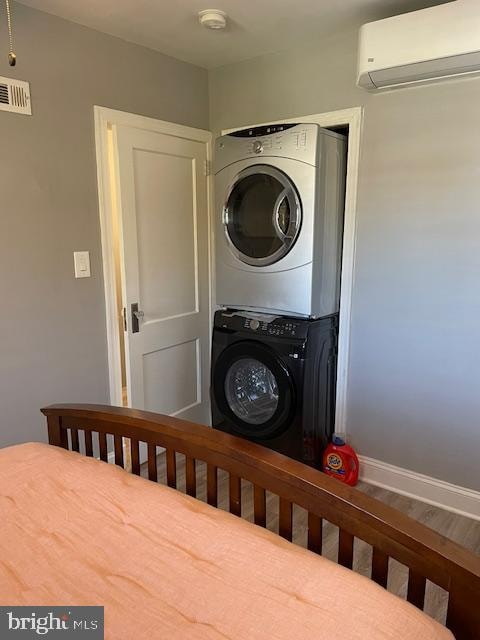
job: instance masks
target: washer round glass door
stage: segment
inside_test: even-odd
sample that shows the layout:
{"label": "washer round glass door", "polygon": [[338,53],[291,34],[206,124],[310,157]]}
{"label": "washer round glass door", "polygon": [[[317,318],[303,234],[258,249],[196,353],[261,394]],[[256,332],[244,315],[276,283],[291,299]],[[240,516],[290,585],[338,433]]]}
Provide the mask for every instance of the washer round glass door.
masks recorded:
{"label": "washer round glass door", "polygon": [[213,379],[213,390],[217,404],[223,414],[227,417],[237,433],[244,436],[256,438],[267,438],[278,434],[289,426],[295,409],[295,396],[293,382],[289,371],[282,361],[272,350],[258,342],[252,341],[242,341],[227,347],[220,355],[215,365]]}
{"label": "washer round glass door", "polygon": [[237,359],[229,368],[226,376],[224,386],[227,403],[234,414],[246,423],[254,425],[261,425],[271,419],[277,410],[279,398],[279,392],[276,379],[272,372],[265,364],[254,358],[250,357]]}
{"label": "washer round glass door", "polygon": [[223,214],[226,236],[232,251],[242,262],[255,266],[264,266],[273,264],[286,255],[294,245],[300,230],[302,214],[300,201],[296,188],[289,178],[281,171],[268,165],[254,165],[240,172],[235,178],[226,198]]}

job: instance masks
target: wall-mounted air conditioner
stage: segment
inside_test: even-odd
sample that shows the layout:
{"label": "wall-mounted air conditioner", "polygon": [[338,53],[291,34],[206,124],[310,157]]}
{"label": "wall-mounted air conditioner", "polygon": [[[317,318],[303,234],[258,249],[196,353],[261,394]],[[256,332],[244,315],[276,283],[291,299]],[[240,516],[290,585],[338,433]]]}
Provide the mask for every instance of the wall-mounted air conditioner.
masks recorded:
{"label": "wall-mounted air conditioner", "polygon": [[464,74],[480,72],[480,0],[457,0],[445,4],[365,24],[361,27],[359,41],[357,85],[370,90],[391,88],[396,86],[427,81]]}

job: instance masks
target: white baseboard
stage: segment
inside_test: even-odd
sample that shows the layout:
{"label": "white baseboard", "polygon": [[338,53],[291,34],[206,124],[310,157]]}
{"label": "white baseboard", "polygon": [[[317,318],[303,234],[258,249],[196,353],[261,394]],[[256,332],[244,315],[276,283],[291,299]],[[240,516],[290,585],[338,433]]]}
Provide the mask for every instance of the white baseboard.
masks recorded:
{"label": "white baseboard", "polygon": [[480,492],[452,484],[415,472],[364,456],[359,456],[360,464],[360,479],[366,482],[441,508],[480,521]]}

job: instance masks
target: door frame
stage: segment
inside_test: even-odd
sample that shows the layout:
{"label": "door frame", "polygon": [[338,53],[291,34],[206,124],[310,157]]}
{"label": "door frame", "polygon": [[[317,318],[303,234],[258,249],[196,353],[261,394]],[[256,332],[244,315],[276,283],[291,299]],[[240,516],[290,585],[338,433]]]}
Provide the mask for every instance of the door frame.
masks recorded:
{"label": "door frame", "polygon": [[110,404],[122,406],[122,381],[120,343],[120,335],[117,310],[118,306],[116,283],[114,246],[115,240],[114,217],[118,215],[114,194],[118,191],[111,152],[110,138],[113,127],[120,125],[156,132],[207,144],[207,164],[205,168],[207,183],[209,298],[209,333],[211,337],[212,309],[212,225],[213,191],[212,180],[209,169],[212,157],[212,135],[210,131],[195,128],[95,105],[94,110],[95,138],[99,211],[104,285]]}
{"label": "door frame", "polygon": [[339,325],[336,401],[335,430],[346,432],[347,422],[347,402],[351,325],[352,297],[355,273],[355,254],[357,209],[358,174],[359,170],[361,138],[363,123],[363,107],[355,107],[347,109],[284,119],[280,117],[273,121],[248,125],[222,130],[221,134],[224,135],[241,129],[278,123],[314,123],[324,127],[348,126],[349,130],[346,183],[341,282]]}

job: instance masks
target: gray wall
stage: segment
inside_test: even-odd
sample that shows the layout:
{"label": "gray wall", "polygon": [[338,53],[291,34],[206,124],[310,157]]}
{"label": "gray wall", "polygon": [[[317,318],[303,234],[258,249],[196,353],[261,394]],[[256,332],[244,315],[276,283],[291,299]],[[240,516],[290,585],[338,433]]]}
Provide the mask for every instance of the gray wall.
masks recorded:
{"label": "gray wall", "polygon": [[[208,84],[206,71],[152,51],[16,4],[14,10],[18,66],[12,70],[6,62],[7,42],[4,19],[0,20],[0,75],[31,81],[33,117],[0,112],[1,167],[0,234],[1,295],[0,334],[0,446],[28,440],[44,440],[46,431],[38,408],[52,402],[108,402],[108,387],[104,303],[96,178],[93,112],[94,104],[146,115],[201,128],[208,128]],[[92,279],[75,280],[73,276],[73,250],[90,250]]]}
{"label": "gray wall", "polygon": [[480,285],[480,129],[478,125],[480,79],[465,79],[371,95],[355,87],[356,47],[356,27],[322,42],[304,46],[292,52],[270,55],[215,70],[210,75],[211,126],[214,130],[361,105],[365,105],[358,202],[358,218],[348,397],[348,430],[352,444],[364,455],[480,491],[478,456],[480,449]]}
{"label": "gray wall", "polygon": [[[373,95],[355,88],[356,26],[320,42],[210,72],[210,122],[213,130],[360,105],[366,106],[359,187],[357,247],[353,305],[350,380],[348,395],[348,427],[352,442],[362,454],[480,490],[478,467],[480,398],[480,288],[477,281],[480,270],[480,134],[477,114],[480,101],[480,79],[467,79]],[[0,113],[0,137],[3,156],[1,177],[0,248],[2,311],[0,322],[0,445],[46,437],[38,407],[53,402],[71,401],[108,402],[106,344],[92,106],[98,104],[203,128],[208,126],[207,72],[162,55],[16,4],[15,25],[19,64],[14,71],[7,66],[4,21],[0,21],[0,42],[4,45],[0,63],[0,74],[31,80],[34,117]],[[90,250],[93,278],[82,280],[73,279],[73,250]]]}

